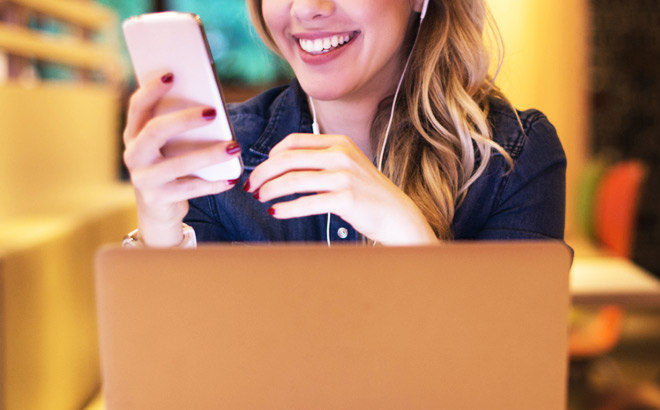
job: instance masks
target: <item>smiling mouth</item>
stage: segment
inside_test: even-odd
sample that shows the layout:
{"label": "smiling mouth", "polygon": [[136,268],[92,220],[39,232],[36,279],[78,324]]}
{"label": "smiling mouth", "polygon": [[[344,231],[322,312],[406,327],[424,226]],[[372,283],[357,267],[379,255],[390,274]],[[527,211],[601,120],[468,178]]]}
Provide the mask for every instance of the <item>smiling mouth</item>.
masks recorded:
{"label": "smiling mouth", "polygon": [[298,39],[298,42],[301,49],[307,53],[314,55],[318,55],[326,53],[345,46],[355,38],[358,32],[354,32],[346,34],[334,35],[322,38],[314,39]]}

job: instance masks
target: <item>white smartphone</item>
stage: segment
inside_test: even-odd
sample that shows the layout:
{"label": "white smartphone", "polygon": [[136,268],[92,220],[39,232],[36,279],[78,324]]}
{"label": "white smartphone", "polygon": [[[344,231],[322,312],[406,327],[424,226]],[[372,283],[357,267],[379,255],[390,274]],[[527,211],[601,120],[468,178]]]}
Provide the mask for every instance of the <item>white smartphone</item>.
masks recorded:
{"label": "white smartphone", "polygon": [[[170,73],[174,74],[174,85],[156,106],[155,115],[163,114],[191,107],[212,107],[216,109],[217,115],[216,119],[203,127],[185,132],[171,139],[161,150],[164,156],[171,157],[202,148],[217,142],[233,140],[234,136],[226,109],[214,63],[200,17],[194,14],[178,12],[160,12],[145,14],[129,18],[123,24],[124,35],[138,83],[141,84],[155,77]],[[209,181],[238,179],[243,171],[242,160],[238,157],[227,162],[219,163],[196,171],[194,175]]]}

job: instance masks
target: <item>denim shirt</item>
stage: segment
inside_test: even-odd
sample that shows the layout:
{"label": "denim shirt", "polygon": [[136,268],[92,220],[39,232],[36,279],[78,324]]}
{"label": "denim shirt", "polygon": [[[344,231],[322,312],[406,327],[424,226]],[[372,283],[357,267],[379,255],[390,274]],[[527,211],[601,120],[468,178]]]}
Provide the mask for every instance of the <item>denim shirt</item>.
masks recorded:
{"label": "denim shirt", "polygon": [[[563,239],[565,211],[565,181],[566,159],[555,129],[541,112],[534,110],[518,112],[521,124],[510,106],[493,98],[490,106],[489,117],[494,139],[511,157],[514,162],[513,171],[501,153],[493,153],[487,169],[474,183],[457,209],[452,225],[454,240]],[[291,85],[271,89],[243,103],[228,106],[228,110],[236,138],[242,148],[242,158],[245,170],[237,186],[224,193],[189,200],[190,210],[184,221],[194,228],[199,242],[326,242],[327,214],[279,221],[266,212],[273,203],[292,199],[294,195],[263,204],[241,189],[255,167],[265,160],[274,146],[291,133],[312,133],[312,120],[305,94],[295,79]],[[330,241],[334,243],[362,241],[361,235],[349,224],[333,214],[330,221]]]}

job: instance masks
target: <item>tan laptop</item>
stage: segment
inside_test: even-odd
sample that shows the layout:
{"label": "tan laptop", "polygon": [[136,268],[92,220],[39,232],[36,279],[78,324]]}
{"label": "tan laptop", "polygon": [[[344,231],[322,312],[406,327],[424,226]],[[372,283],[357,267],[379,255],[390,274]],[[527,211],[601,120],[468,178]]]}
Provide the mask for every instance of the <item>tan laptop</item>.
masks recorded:
{"label": "tan laptop", "polygon": [[564,409],[566,400],[566,356],[570,251],[563,245],[555,242],[519,243],[465,243],[434,247],[396,248],[297,246],[222,246],[189,250],[103,249],[97,257],[97,290],[104,388],[108,410],[157,409],[484,409],[521,410]]}

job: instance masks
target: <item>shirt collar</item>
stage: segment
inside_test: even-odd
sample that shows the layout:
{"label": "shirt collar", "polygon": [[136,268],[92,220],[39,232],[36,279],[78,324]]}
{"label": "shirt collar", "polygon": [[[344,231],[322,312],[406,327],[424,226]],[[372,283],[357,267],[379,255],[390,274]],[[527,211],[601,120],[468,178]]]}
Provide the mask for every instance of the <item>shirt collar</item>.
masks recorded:
{"label": "shirt collar", "polygon": [[250,153],[254,154],[255,163],[245,165],[256,165],[266,159],[272,148],[287,136],[293,133],[312,133],[312,119],[307,101],[307,97],[295,78],[290,85],[277,97],[273,101],[270,107],[270,115],[262,133],[255,143],[249,149]]}

